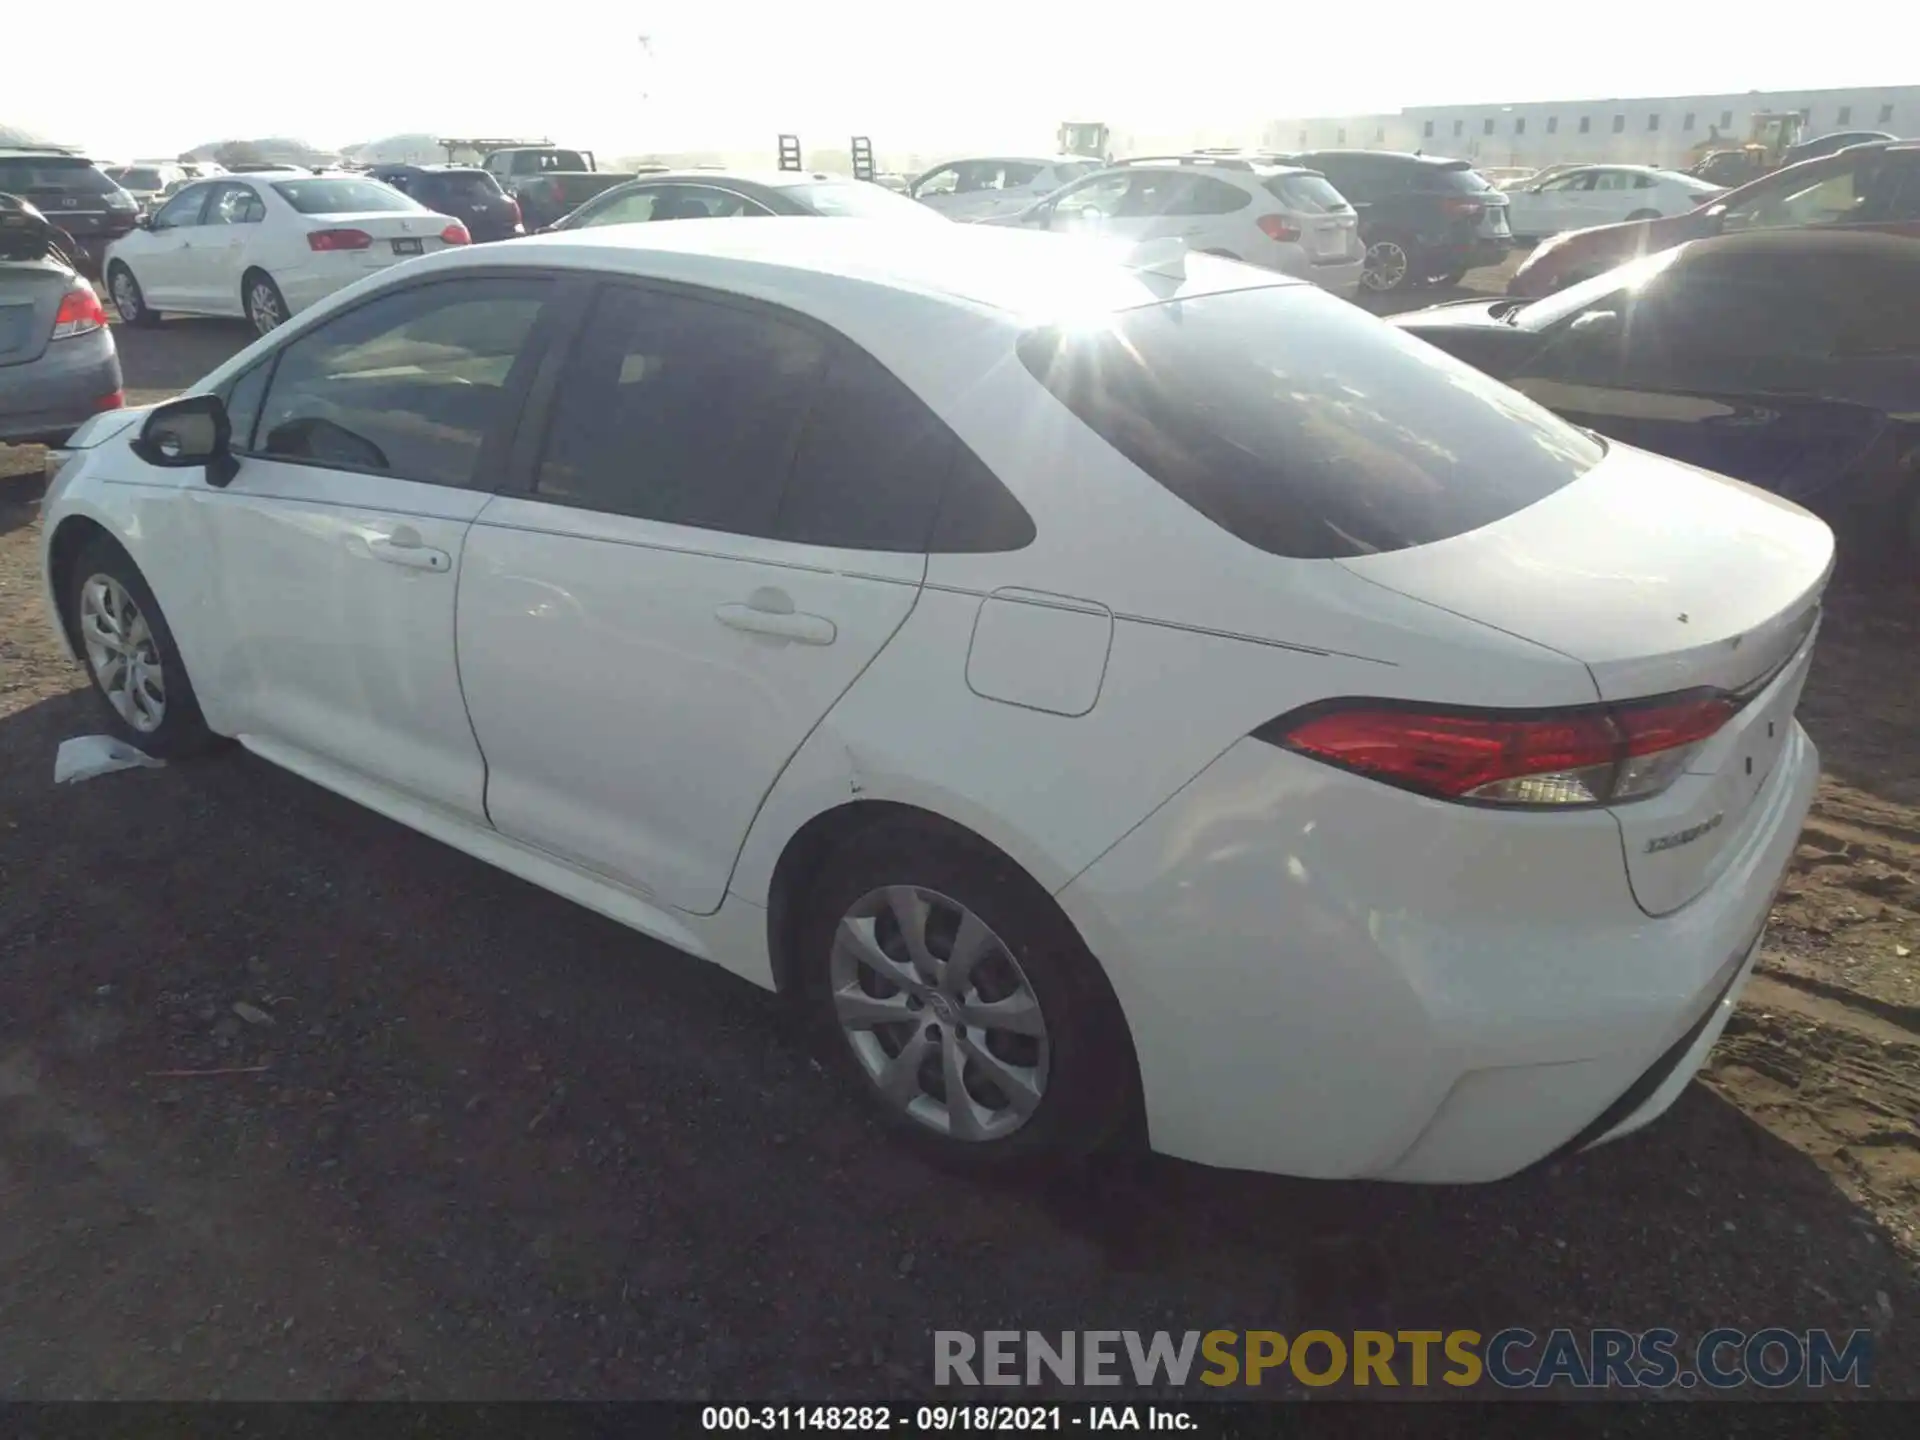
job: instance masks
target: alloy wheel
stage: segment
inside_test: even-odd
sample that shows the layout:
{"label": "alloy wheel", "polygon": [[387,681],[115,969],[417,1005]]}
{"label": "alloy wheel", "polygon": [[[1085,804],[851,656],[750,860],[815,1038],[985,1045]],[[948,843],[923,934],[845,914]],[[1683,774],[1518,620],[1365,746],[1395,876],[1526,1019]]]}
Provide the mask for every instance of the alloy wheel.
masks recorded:
{"label": "alloy wheel", "polygon": [[285,319],[278,294],[268,282],[256,281],[250,290],[248,307],[253,319],[257,332],[263,335],[278,327]]}
{"label": "alloy wheel", "polygon": [[1374,242],[1367,247],[1362,278],[1363,286],[1377,294],[1395,290],[1406,278],[1410,265],[1409,257],[1403,248],[1394,241],[1383,240]]}
{"label": "alloy wheel", "polygon": [[1050,1059],[1047,1030],[1037,995],[1011,951],[987,924],[962,904],[929,889],[892,885],[869,893],[849,908],[836,929],[829,966],[833,1006],[844,1036],[867,1077],[893,1109],[931,1130],[959,1141],[998,1141],[1022,1127],[1038,1109],[1046,1089]]}
{"label": "alloy wheel", "polygon": [[122,268],[116,270],[111,281],[110,289],[117,312],[123,321],[130,324],[136,322],[140,317],[142,306],[136,283],[128,270]]}
{"label": "alloy wheel", "polygon": [[81,594],[81,629],[90,668],[105,697],[124,721],[136,731],[147,735],[157,730],[166,718],[165,678],[155,638],[147,620],[123,585],[110,575],[95,574],[86,581]]}

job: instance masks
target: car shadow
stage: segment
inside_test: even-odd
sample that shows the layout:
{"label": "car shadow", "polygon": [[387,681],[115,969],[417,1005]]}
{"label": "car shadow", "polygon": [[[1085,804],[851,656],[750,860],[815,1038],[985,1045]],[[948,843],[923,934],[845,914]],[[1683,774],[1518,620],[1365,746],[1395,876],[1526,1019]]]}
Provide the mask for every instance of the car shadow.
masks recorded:
{"label": "car shadow", "polygon": [[[0,718],[0,864],[9,900],[0,924],[0,1014],[107,1134],[144,1134],[231,1194],[258,1198],[251,1230],[232,1236],[223,1303],[241,1315],[279,1304],[275,1246],[322,1235],[377,1257],[397,1292],[528,1359],[499,1385],[518,1396],[931,1394],[935,1330],[1248,1329],[1670,1327],[1689,1337],[1720,1325],[1878,1329],[1877,1393],[1919,1394],[1912,1330],[1885,1324],[1920,1305],[1920,1287],[1883,1228],[1808,1158],[1699,1085],[1642,1135],[1484,1187],[1423,1187],[1278,1179],[1123,1153],[1052,1183],[977,1180],[930,1167],[871,1123],[833,1062],[777,999],[239,752],[53,788],[49,770],[59,740],[99,727],[87,695],[74,691]],[[61,1244],[157,1275],[155,1228],[81,1212]],[[320,1353],[302,1357],[301,1384],[321,1395],[344,1383]],[[25,1300],[0,1279],[0,1349]],[[35,1307],[68,1305],[56,1284],[36,1282]]]}

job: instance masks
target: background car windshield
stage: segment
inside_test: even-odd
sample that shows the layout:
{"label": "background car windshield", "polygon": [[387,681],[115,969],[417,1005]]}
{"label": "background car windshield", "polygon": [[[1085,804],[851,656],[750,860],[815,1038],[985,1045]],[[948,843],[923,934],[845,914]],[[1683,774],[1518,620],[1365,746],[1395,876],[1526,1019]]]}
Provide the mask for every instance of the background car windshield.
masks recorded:
{"label": "background car windshield", "polygon": [[430,173],[422,177],[416,188],[423,194],[453,200],[477,201],[497,197],[503,193],[492,176],[484,172],[465,172],[461,173]]}
{"label": "background car windshield", "polygon": [[1604,445],[1516,392],[1315,286],[1271,286],[1173,301],[1121,313],[1102,326],[1041,328],[1023,336],[1017,350],[1030,372],[1087,425],[1162,485],[1230,533],[1274,555],[1299,558],[1351,557],[1431,543],[1496,522],[1570,483],[1603,458]]}
{"label": "background car windshield", "polygon": [[316,179],[274,182],[273,188],[301,214],[314,215],[390,211],[419,211],[425,208],[405,195],[379,182],[344,178],[314,178]]}
{"label": "background car windshield", "polygon": [[123,188],[139,190],[159,190],[163,184],[158,170],[143,168],[124,168],[107,173]]}
{"label": "background car windshield", "polygon": [[1479,173],[1469,168],[1446,168],[1435,166],[1422,166],[1416,185],[1418,189],[1429,192],[1474,193],[1488,191],[1493,188]]}
{"label": "background car windshield", "polygon": [[1347,212],[1352,208],[1338,190],[1321,175],[1289,174],[1272,177],[1265,182],[1267,190],[1283,205],[1300,214],[1330,214]]}
{"label": "background car windshield", "polygon": [[784,187],[784,193],[808,209],[822,216],[945,221],[938,212],[876,185],[860,181],[842,182],[815,182]]}
{"label": "background car windshield", "polygon": [[49,157],[30,160],[15,158],[0,159],[0,191],[12,193],[59,190],[86,195],[106,195],[114,193],[118,188],[114,181],[88,161],[79,159],[62,159]]}

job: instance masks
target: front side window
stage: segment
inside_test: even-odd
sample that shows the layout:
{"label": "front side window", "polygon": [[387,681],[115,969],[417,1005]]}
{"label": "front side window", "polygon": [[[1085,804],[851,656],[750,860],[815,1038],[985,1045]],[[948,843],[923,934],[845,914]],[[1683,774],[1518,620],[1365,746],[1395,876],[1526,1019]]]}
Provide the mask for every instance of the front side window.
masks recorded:
{"label": "front side window", "polygon": [[934,196],[954,193],[958,187],[960,176],[960,166],[950,165],[936,170],[923,177],[912,189],[915,197]]}
{"label": "front side window", "polygon": [[422,286],[372,300],[297,337],[281,349],[255,431],[254,454],[453,487],[472,485],[487,437],[511,418],[507,399],[552,283],[540,277],[467,279]]}
{"label": "front side window", "polygon": [[1046,327],[1025,334],[1017,351],[1033,376],[1090,428],[1144,472],[1219,526],[1269,553],[1296,558],[1350,557],[1426,544],[1493,523],[1568,484],[1597,463],[1605,447],[1511,389],[1313,286],[1273,286],[1174,301],[1120,313],[1102,328]]}
{"label": "front side window", "polygon": [[653,218],[656,205],[665,193],[665,187],[651,186],[609,194],[603,201],[594,203],[563,228],[583,228],[609,225],[650,222]]}
{"label": "front side window", "polygon": [[201,222],[202,210],[215,186],[197,186],[184,189],[158,211],[152,222],[152,228],[158,230],[197,225]]}

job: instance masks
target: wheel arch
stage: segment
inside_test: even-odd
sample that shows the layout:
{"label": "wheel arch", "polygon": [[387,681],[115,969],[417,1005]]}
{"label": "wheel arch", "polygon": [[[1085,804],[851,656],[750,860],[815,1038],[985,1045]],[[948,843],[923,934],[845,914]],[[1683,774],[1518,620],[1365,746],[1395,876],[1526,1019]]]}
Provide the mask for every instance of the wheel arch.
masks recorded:
{"label": "wheel arch", "polygon": [[60,634],[66,643],[69,658],[78,662],[84,653],[76,617],[71,611],[68,600],[79,556],[90,543],[103,539],[133,558],[119,538],[96,518],[83,512],[64,515],[46,541],[46,568],[50,598]]}

